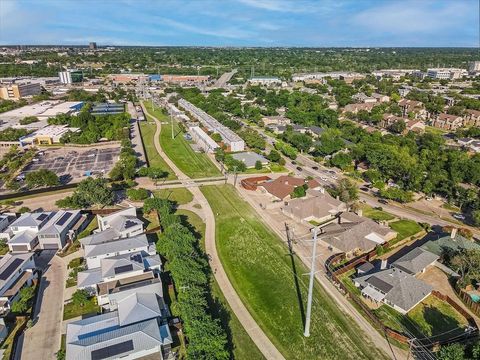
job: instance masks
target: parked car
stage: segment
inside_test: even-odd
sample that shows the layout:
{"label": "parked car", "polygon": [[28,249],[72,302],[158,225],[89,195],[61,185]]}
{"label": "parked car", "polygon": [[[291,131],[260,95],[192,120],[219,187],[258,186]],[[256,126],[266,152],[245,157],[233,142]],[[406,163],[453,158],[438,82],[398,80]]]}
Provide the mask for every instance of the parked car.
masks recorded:
{"label": "parked car", "polygon": [[385,205],[389,203],[388,200],[384,199],[379,199],[378,202],[382,204],[386,204]]}
{"label": "parked car", "polygon": [[291,163],[294,165],[298,164],[295,162],[297,161],[292,160]]}
{"label": "parked car", "polygon": [[302,171],[303,169],[299,166],[296,167],[296,168],[298,171]]}
{"label": "parked car", "polygon": [[369,188],[367,187],[361,187],[360,190],[367,192],[369,191]]}
{"label": "parked car", "polygon": [[463,214],[459,213],[455,213],[454,215],[453,213],[453,217],[456,219],[461,220],[465,220],[466,218]]}
{"label": "parked car", "polygon": [[312,169],[314,170],[318,170],[318,167],[317,166],[313,166]]}

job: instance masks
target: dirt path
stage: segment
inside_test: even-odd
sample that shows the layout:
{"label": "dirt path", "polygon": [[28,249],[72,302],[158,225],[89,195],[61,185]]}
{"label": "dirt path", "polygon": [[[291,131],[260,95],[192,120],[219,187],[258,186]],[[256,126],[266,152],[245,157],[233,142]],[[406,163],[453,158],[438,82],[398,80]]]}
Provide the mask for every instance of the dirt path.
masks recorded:
{"label": "dirt path", "polygon": [[[190,178],[183,173],[178,168],[168,157],[163,151],[160,144],[161,123],[158,119],[148,112],[142,104],[145,113],[153,118],[157,126],[154,139],[154,144],[157,151],[175,173],[180,181],[192,192],[195,202],[201,205],[203,216],[201,216],[205,221],[206,226],[205,235],[205,239],[206,251],[211,257],[210,265],[214,274],[216,281],[234,313],[246,331],[262,353],[266,359],[284,360],[283,356],[273,344],[258,325],[245,307],[229,280],[217,253],[215,238],[215,217],[208,202],[203,194],[197,186],[188,186],[191,182]],[[195,212],[199,213],[198,208]]]}

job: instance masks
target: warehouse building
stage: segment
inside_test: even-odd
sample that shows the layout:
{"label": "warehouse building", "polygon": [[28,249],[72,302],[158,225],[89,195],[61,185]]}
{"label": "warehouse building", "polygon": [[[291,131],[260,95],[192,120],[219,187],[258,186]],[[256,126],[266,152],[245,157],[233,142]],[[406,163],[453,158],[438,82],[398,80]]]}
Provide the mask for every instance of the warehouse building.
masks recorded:
{"label": "warehouse building", "polygon": [[18,83],[6,84],[0,88],[0,98],[7,100],[19,100],[19,99],[40,94],[42,90],[40,83],[36,82],[22,82]]}
{"label": "warehouse building", "polygon": [[245,143],[238,135],[228,128],[220,123],[214,118],[184,99],[180,99],[178,103],[183,108],[190,113],[201,123],[204,128],[213,133],[219,133],[221,136],[225,145],[227,145],[229,151],[235,152],[244,151],[245,147]]}
{"label": "warehouse building", "polygon": [[19,139],[21,146],[34,145],[49,145],[56,144],[60,143],[60,139],[68,132],[78,132],[81,130],[78,128],[69,127],[66,125],[49,125]]}

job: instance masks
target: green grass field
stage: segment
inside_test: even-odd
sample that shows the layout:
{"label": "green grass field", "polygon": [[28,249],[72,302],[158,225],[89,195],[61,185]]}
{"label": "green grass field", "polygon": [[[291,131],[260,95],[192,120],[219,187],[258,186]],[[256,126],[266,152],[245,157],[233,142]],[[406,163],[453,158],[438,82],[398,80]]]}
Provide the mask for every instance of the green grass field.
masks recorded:
{"label": "green grass field", "polygon": [[416,222],[411,220],[398,220],[400,221],[396,221],[389,224],[392,229],[398,232],[397,239],[398,240],[402,240],[415,234],[421,231],[422,231],[422,227]]}
{"label": "green grass field", "polygon": [[244,201],[239,197],[235,189],[229,185],[221,186],[203,186],[202,190],[216,215],[217,249],[229,278],[242,300],[256,321],[286,358],[291,359],[382,359],[387,357],[372,344],[352,320],[348,318],[317,283],[315,287],[311,326],[311,335],[308,339],[303,336],[303,314],[306,304],[308,277],[301,276],[308,271],[296,257],[293,263],[286,247],[275,234],[260,221],[257,213]]}
{"label": "green grass field", "polygon": [[377,221],[386,221],[391,220],[395,218],[395,216],[387,212],[377,209],[371,207],[367,205],[363,205],[362,207],[363,213],[364,216]]}
{"label": "green grass field", "polygon": [[149,103],[143,103],[149,112],[157,117],[162,123],[160,138],[160,143],[163,150],[171,160],[175,163],[178,168],[188,176],[192,178],[199,178],[215,176],[221,176],[220,170],[213,164],[206,154],[202,153],[195,153],[189,143],[184,137],[177,122],[174,122],[174,140],[171,136],[171,126],[170,119],[157,108],[154,112]]}
{"label": "green grass field", "polygon": [[68,320],[80,316],[93,313],[97,313],[100,309],[100,308],[97,304],[95,297],[91,297],[83,306],[76,305],[72,302],[65,305],[64,308],[63,320]]}
{"label": "green grass field", "polygon": [[148,166],[162,169],[164,171],[168,172],[167,180],[172,180],[177,178],[173,171],[158,153],[155,147],[154,142],[154,137],[156,129],[156,126],[153,120],[146,122],[140,122],[140,127],[147,158],[150,165]]}
{"label": "green grass field", "polygon": [[193,194],[186,188],[175,188],[163,189],[154,191],[154,195],[159,198],[166,199],[176,202],[178,205],[187,204],[193,200]]}
{"label": "green grass field", "polygon": [[[210,306],[211,311],[216,317],[221,319],[222,322],[229,331],[230,344],[234,360],[264,360],[263,356],[255,344],[251,339],[233,313],[214,278],[212,277],[211,285],[212,299]],[[199,216],[191,211],[180,209],[174,214],[181,216],[182,222],[187,223],[193,227],[202,244],[202,248],[204,248],[204,244],[205,224]]]}

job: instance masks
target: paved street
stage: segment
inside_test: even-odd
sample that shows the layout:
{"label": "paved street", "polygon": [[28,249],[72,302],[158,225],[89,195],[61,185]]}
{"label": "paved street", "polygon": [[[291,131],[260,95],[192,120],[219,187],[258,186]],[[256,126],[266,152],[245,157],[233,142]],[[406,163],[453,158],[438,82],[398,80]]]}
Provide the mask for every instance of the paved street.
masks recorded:
{"label": "paved street", "polygon": [[61,334],[63,311],[63,297],[66,267],[61,258],[54,255],[41,279],[39,294],[36,306],[35,325],[25,332],[21,357],[22,360],[47,360],[56,358],[55,354],[60,348]]}
{"label": "paved street", "polygon": [[[237,318],[251,338],[265,357],[270,360],[284,360],[283,356],[261,329],[250,314],[236,292],[229,280],[224,269],[217,252],[215,240],[215,217],[208,202],[203,194],[198,187],[192,187],[189,189],[192,193],[195,201],[200,204],[203,211],[203,218],[206,224],[205,239],[206,252],[211,256],[210,266],[212,267],[215,278],[221,290]],[[163,151],[160,145],[159,138],[161,129],[161,125],[160,121],[150,114],[155,121],[157,126],[154,143],[158,152],[172,169],[180,180],[185,183],[188,183],[189,178],[179,170]]]}
{"label": "paved street", "polygon": [[131,131],[130,131],[133,150],[135,151],[137,158],[141,167],[146,163],[146,158],[143,146],[138,122],[137,121],[137,113],[134,105],[132,102],[128,102],[128,111],[131,117]]}

